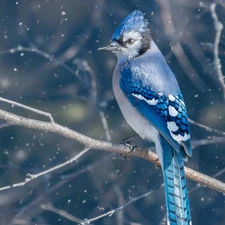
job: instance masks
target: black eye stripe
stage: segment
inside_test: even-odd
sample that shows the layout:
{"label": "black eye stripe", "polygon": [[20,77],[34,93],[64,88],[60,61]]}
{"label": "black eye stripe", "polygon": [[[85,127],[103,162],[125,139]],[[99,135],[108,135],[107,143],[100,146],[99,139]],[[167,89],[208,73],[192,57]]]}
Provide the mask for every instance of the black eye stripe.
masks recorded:
{"label": "black eye stripe", "polygon": [[125,41],[123,41],[124,36],[122,34],[119,39],[114,39],[111,41],[116,41],[118,43],[122,46],[126,48],[129,48],[125,45],[129,44],[129,45],[134,43],[135,41],[135,39],[133,38],[129,38]]}
{"label": "black eye stripe", "polygon": [[[116,40],[120,45],[126,47],[126,44],[131,44],[134,43],[134,39],[130,38],[128,40],[124,41],[120,38],[119,40]],[[131,43],[129,43],[129,42],[130,42]]]}
{"label": "black eye stripe", "polygon": [[122,36],[118,39],[114,39],[112,40],[117,42],[122,46],[128,48],[126,46],[127,40],[125,43],[123,40],[123,35],[120,35]]}

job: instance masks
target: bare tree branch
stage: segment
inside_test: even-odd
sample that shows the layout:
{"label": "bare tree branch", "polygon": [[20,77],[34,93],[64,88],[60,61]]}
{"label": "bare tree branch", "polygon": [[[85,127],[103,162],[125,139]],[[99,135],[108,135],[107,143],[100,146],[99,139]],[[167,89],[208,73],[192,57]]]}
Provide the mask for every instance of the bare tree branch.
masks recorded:
{"label": "bare tree branch", "polygon": [[[177,41],[177,43],[171,47],[171,51],[172,51],[188,77],[196,87],[196,88],[200,89],[206,86],[204,82],[199,76],[197,72],[188,58],[185,53],[180,41]],[[170,3],[169,1],[161,0],[157,0],[159,6],[162,13],[161,12],[162,21],[164,25],[165,31],[172,45],[172,37],[175,33],[176,31],[173,22],[173,17],[170,8]]]}
{"label": "bare tree branch", "polygon": [[83,221],[78,218],[70,214],[63,210],[58,209],[51,205],[47,204],[43,204],[39,207],[41,207],[41,209],[47,210],[55,213],[63,217],[68,219],[69,220],[79,224],[83,223],[81,222]]}
{"label": "bare tree branch", "polygon": [[210,7],[211,11],[211,14],[214,21],[214,25],[216,32],[215,40],[213,49],[214,59],[214,66],[218,77],[218,81],[219,81],[223,89],[223,98],[225,98],[225,91],[224,76],[222,72],[222,67],[221,62],[219,58],[219,49],[218,51],[221,35],[223,29],[223,25],[219,20],[216,13],[216,3],[212,3]]}
{"label": "bare tree branch", "polygon": [[202,128],[209,132],[211,132],[216,133],[221,135],[225,135],[225,132],[224,131],[220,131],[220,130],[209,127],[205,125],[199,123],[190,119],[189,118],[189,122],[194,125]]}
{"label": "bare tree branch", "polygon": [[129,148],[123,145],[113,145],[112,143],[93,139],[82,134],[60,125],[56,123],[51,123],[38,120],[30,119],[5,111],[0,109],[0,119],[4,120],[10,124],[15,125],[21,126],[33,129],[40,130],[48,132],[56,133],[62,136],[75,140],[80,143],[84,145],[88,148],[103,150],[120,153],[127,154],[131,151]]}
{"label": "bare tree branch", "polygon": [[100,108],[99,113],[103,127],[105,131],[106,140],[109,141],[111,141],[111,137],[110,132],[109,130],[107,121],[105,115],[104,110],[103,112]]}
{"label": "bare tree branch", "polygon": [[26,177],[25,181],[11,185],[10,185],[0,188],[0,192],[1,191],[17,187],[19,187],[23,186],[28,183],[35,179],[59,169],[64,167],[69,164],[73,163],[75,161],[89,150],[90,149],[86,148],[83,150],[78,154],[74,157],[63,163],[49,169],[44,171],[37,174],[27,174],[27,179]]}
{"label": "bare tree branch", "polygon": [[90,224],[90,222],[92,222],[104,217],[108,216],[110,217],[115,213],[120,210],[124,209],[127,206],[132,203],[148,196],[152,194],[153,193],[155,193],[155,189],[156,190],[164,186],[164,184],[161,185],[161,186],[154,189],[140,196],[133,198],[132,198],[128,201],[122,205],[117,208],[116,208],[96,217],[90,219],[86,219],[81,223],[79,224],[83,225]]}
{"label": "bare tree branch", "polygon": [[[84,145],[87,149],[106,150],[104,151],[114,152],[126,155],[130,155],[137,156],[150,161],[157,164],[158,158],[156,154],[149,150],[139,148],[135,148],[132,152],[129,147],[121,144],[117,145],[110,142],[103,141],[94,139],[56,123],[45,122],[37,120],[31,119],[26,118],[0,109],[0,119],[5,120],[7,123],[24,127],[58,134],[76,141]],[[215,179],[203,174],[193,170],[189,168],[185,168],[185,171],[188,178],[193,180],[213,189],[220,192],[225,193],[225,184]]]}
{"label": "bare tree branch", "polygon": [[[22,207],[22,208],[19,212],[14,215],[14,218],[12,218],[12,222],[8,224],[17,224],[18,219],[19,220],[28,214],[29,214],[30,217],[28,218],[33,218],[40,214],[40,207],[37,207],[35,211],[36,212],[32,211],[32,213],[30,213],[30,209],[35,206],[39,206],[46,203],[47,196],[48,196],[54,192],[55,191],[61,188],[71,180],[77,178],[83,174],[93,171],[95,167],[99,165],[99,163],[103,162],[105,160],[101,159],[101,160],[96,162],[92,164],[87,166],[81,170],[78,170],[71,174],[65,175],[61,175],[60,178],[62,180],[51,187],[42,195],[37,196],[34,200],[30,202],[26,205]],[[109,160],[111,159],[113,154],[111,154],[108,158],[107,156],[107,160]],[[29,220],[25,220],[27,225],[27,221]]]}
{"label": "bare tree branch", "polygon": [[[161,186],[157,187],[152,190],[137,197],[133,198],[132,198],[128,201],[122,204],[118,207],[114,209],[104,213],[96,217],[90,219],[86,219],[82,220],[76,217],[75,217],[68,213],[63,210],[58,209],[52,206],[47,204],[43,204],[40,206],[42,209],[50,211],[62,216],[63,217],[68,219],[81,225],[83,225],[92,224],[89,222],[95,221],[108,216],[109,217],[110,217],[115,213],[123,209],[130,204],[148,196],[154,193],[154,191],[159,189],[163,187],[164,185],[163,183]],[[117,190],[115,191],[119,191],[117,187],[113,187]],[[122,221],[123,221],[123,219],[119,220]]]}
{"label": "bare tree branch", "polygon": [[0,52],[1,55],[8,54],[13,54],[17,52],[30,52],[35,53],[39,55],[40,55],[45,58],[51,62],[54,62],[56,66],[61,66],[69,72],[75,76],[79,79],[80,79],[77,75],[75,71],[68,66],[63,62],[59,60],[47,53],[39,49],[32,44],[31,45],[30,43],[31,47],[25,47],[20,45],[16,47],[9,50]]}
{"label": "bare tree branch", "polygon": [[51,114],[47,112],[44,112],[40,110],[27,106],[17,102],[13,101],[0,97],[0,101],[8,103],[14,106],[14,105],[25,109],[41,115],[45,116],[49,118],[50,122],[54,123],[54,120]]}
{"label": "bare tree branch", "polygon": [[[123,193],[120,188],[121,187],[115,186],[113,188],[115,191],[118,197],[118,204],[121,205],[125,202],[124,201]],[[117,217],[117,225],[123,225],[124,217],[124,211],[122,210],[118,212]]]}

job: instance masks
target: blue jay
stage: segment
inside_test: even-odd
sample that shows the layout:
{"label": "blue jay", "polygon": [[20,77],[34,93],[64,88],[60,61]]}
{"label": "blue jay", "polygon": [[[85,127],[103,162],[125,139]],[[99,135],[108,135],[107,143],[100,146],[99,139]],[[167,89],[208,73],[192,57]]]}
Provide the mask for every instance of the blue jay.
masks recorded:
{"label": "blue jay", "polygon": [[192,225],[191,221],[190,208],[184,168],[184,161],[187,161],[188,156],[192,156],[192,151],[190,141],[190,131],[187,112],[183,98],[176,79],[173,73],[170,69],[160,51],[152,39],[150,33],[148,26],[148,22],[140,10],[136,10],[125,18],[117,28],[112,38],[110,45],[99,49],[109,51],[115,53],[118,59],[113,76],[113,91],[123,115],[128,123],[136,132],[141,138],[146,139],[155,143],[157,153],[162,169],[164,177],[167,212],[167,225]]}

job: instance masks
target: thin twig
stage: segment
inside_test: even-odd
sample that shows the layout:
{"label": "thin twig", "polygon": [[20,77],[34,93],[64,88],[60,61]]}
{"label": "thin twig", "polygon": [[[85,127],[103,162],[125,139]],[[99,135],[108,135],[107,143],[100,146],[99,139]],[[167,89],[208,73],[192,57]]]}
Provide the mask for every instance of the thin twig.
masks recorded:
{"label": "thin twig", "polygon": [[[122,205],[124,201],[123,192],[121,190],[119,186],[114,186],[113,188],[116,194],[117,194],[118,202],[119,205]],[[124,211],[122,210],[118,212],[117,217],[117,225],[123,225],[124,217]]]}
{"label": "thin twig", "polygon": [[31,216],[29,211],[33,206],[43,204],[46,202],[46,197],[57,190],[63,186],[68,183],[68,181],[72,179],[77,178],[81,175],[94,170],[94,168],[98,166],[102,161],[107,159],[110,160],[113,154],[111,154],[111,156],[100,160],[80,170],[78,170],[71,174],[67,175],[61,175],[60,177],[61,181],[56,183],[56,184],[51,187],[42,195],[37,196],[34,200],[30,202],[21,209],[20,210],[15,216],[10,224],[18,223],[17,222],[17,221],[29,212],[29,214],[31,217],[32,218],[39,214],[39,213],[36,209],[36,213]]}
{"label": "thin twig", "polygon": [[111,137],[110,132],[108,126],[107,119],[106,121],[105,113],[100,109],[99,108],[99,113],[103,127],[105,132],[106,138],[107,141],[111,141]]}
{"label": "thin twig", "polygon": [[79,76],[77,76],[76,72],[68,66],[63,62],[59,60],[47,53],[37,48],[33,45],[30,47],[25,47],[20,45],[16,47],[9,50],[0,52],[1,55],[8,54],[13,54],[17,52],[32,52],[42,56],[43,57],[47,59],[51,62],[53,62],[57,65],[61,66],[69,72],[74,75],[79,79],[80,79]]}
{"label": "thin twig", "polygon": [[67,161],[56,166],[44,171],[37,174],[32,174],[28,173],[26,178],[25,181],[21,182],[11,185],[10,185],[0,188],[0,191],[2,191],[13,188],[17,187],[21,187],[38,178],[52,172],[64,167],[69,164],[73,163],[75,161],[90,150],[87,148],[86,148],[83,150],[78,154],[74,157],[68,160]]}
{"label": "thin twig", "polygon": [[0,97],[0,101],[4,102],[20,107],[38,114],[48,117],[51,123],[54,123],[54,120],[51,114],[47,112],[42,111],[28,106],[22,104],[17,102],[13,101]]}
{"label": "thin twig", "polygon": [[97,220],[107,216],[111,217],[112,215],[118,211],[123,209],[130,204],[137,201],[150,195],[156,191],[154,190],[157,190],[164,186],[164,184],[162,184],[162,185],[140,196],[133,198],[132,198],[128,201],[119,207],[102,214],[103,215],[100,215],[96,217],[90,219],[86,219],[82,222],[79,224],[84,225],[90,224],[89,223]]}
{"label": "thin twig", "polygon": [[[171,47],[171,50],[180,64],[183,69],[188,77],[190,79],[197,89],[202,89],[206,87],[204,80],[203,80],[199,77],[197,72],[188,58],[180,42],[180,40],[177,40],[177,44],[176,42],[175,45]],[[173,16],[171,12],[171,10],[170,1],[158,0],[157,1],[158,3],[160,8],[162,20],[164,25],[165,31],[171,43],[173,42],[173,36],[176,32],[173,22]],[[169,18],[170,22],[168,24],[168,20]]]}
{"label": "thin twig", "polygon": [[214,21],[214,25],[216,32],[216,33],[213,50],[214,58],[214,65],[218,78],[218,80],[223,88],[223,96],[225,99],[225,91],[224,76],[222,72],[222,68],[221,61],[219,58],[219,46],[221,35],[223,28],[223,24],[220,22],[216,13],[216,3],[212,3],[210,7],[211,11],[211,14]]}
{"label": "thin twig", "polygon": [[39,207],[42,209],[50,211],[55,213],[67,219],[76,223],[80,223],[79,224],[83,221],[78,218],[70,214],[63,210],[58,209],[52,206],[52,205],[43,204]]}
{"label": "thin twig", "polygon": [[199,123],[190,119],[189,118],[189,122],[192,124],[202,128],[209,132],[211,132],[216,133],[221,135],[225,135],[225,132],[224,131],[220,131],[220,130],[209,127],[205,125]]}
{"label": "thin twig", "polygon": [[115,209],[111,210],[96,217],[89,219],[82,220],[69,214],[63,210],[58,209],[50,205],[44,204],[43,204],[40,206],[42,209],[50,211],[62,216],[72,221],[80,224],[83,225],[92,224],[89,222],[95,221],[107,216],[111,217],[113,214],[123,209],[127,206],[143,198],[147,197],[153,193],[154,193],[154,191],[159,189],[163,187],[164,185],[163,183],[161,186],[157,187],[150,191],[140,196],[133,198],[121,205]]}
{"label": "thin twig", "polygon": [[11,126],[11,124],[5,123],[0,123],[0,129],[3,128],[10,126]]}
{"label": "thin twig", "polygon": [[215,136],[211,137],[206,138],[208,139],[204,139],[196,140],[192,141],[192,149],[194,149],[194,148],[206,145],[213,144],[225,143],[225,138],[224,136],[220,137],[216,137]]}

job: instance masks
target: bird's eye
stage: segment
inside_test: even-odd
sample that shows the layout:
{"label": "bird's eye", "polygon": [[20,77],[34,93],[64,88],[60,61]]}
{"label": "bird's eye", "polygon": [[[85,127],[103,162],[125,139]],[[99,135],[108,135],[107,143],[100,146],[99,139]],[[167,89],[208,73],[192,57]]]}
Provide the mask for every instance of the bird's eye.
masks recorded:
{"label": "bird's eye", "polygon": [[135,40],[132,38],[131,38],[127,40],[128,45],[129,44],[133,44]]}

